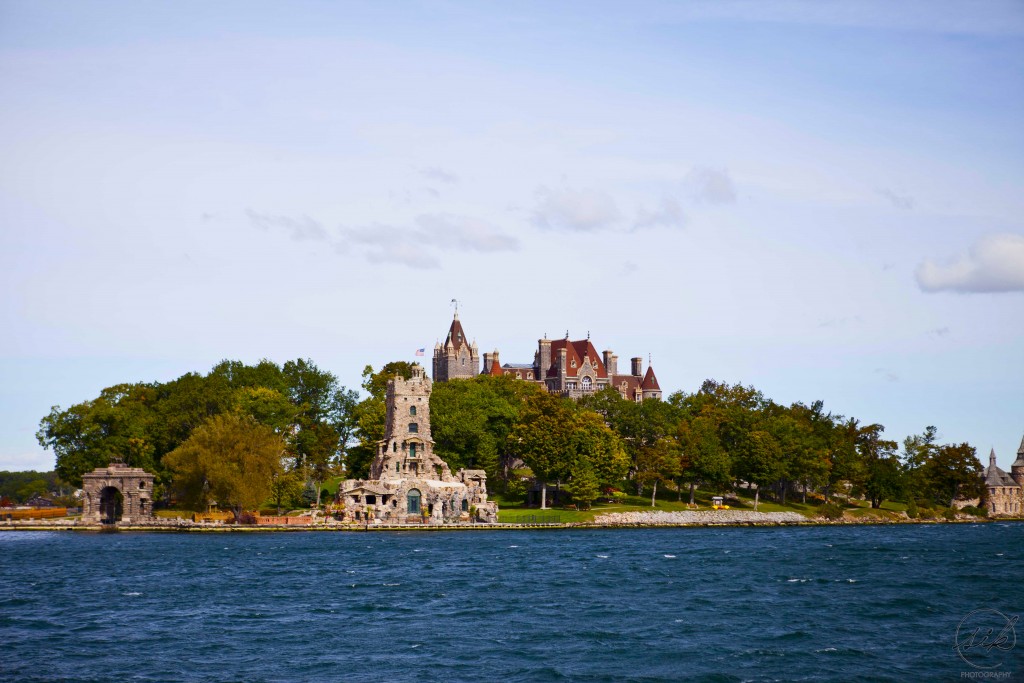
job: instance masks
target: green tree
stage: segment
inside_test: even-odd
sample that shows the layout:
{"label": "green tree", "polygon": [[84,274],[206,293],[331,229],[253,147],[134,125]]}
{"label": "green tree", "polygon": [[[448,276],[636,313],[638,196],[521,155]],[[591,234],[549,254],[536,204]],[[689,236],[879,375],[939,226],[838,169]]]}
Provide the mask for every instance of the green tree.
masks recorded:
{"label": "green tree", "polygon": [[983,498],[985,491],[982,475],[984,470],[977,457],[975,448],[966,443],[941,445],[936,448],[933,457],[922,467],[927,489],[932,499],[952,508],[958,498]]}
{"label": "green tree", "polygon": [[859,429],[857,437],[857,448],[862,465],[860,470],[861,477],[856,482],[871,502],[872,508],[879,508],[883,500],[899,496],[902,491],[902,471],[896,453],[897,446],[896,442],[880,438],[884,428],[881,424],[872,424]]}
{"label": "green tree", "polygon": [[238,520],[243,511],[255,509],[271,495],[274,478],[282,473],[282,458],[285,448],[284,440],[270,428],[242,415],[229,413],[215,416],[195,430],[185,442],[165,457],[166,464],[175,475],[175,488],[180,497],[200,508],[207,508],[212,500],[231,508]]}
{"label": "green tree", "polygon": [[569,481],[563,487],[572,497],[582,509],[589,509],[600,493],[600,485],[593,467],[588,459],[582,458],[573,464]]}
{"label": "green tree", "polygon": [[652,489],[651,500],[651,506],[655,508],[658,483],[671,481],[680,474],[680,450],[675,441],[669,438],[661,438],[653,444],[641,447],[636,461],[637,473],[637,480],[643,484],[650,484]]}
{"label": "green tree", "polygon": [[755,430],[749,434],[748,438],[741,442],[740,456],[736,461],[736,475],[745,481],[756,485],[755,491],[754,510],[758,509],[760,493],[762,488],[766,488],[779,479],[782,465],[782,456],[780,447],[774,437],[768,432],[761,430]]}

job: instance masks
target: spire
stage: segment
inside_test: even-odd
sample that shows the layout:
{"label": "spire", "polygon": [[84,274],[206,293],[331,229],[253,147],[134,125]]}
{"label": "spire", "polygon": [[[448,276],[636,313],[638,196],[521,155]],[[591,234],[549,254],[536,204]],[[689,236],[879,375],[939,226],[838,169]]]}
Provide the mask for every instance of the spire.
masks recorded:
{"label": "spire", "polygon": [[1017,452],[1020,457],[1024,459],[1024,437],[1022,437],[1021,445],[1020,446]]}
{"label": "spire", "polygon": [[996,465],[996,456],[993,447],[990,452],[989,461],[990,468],[991,467],[995,467]]}

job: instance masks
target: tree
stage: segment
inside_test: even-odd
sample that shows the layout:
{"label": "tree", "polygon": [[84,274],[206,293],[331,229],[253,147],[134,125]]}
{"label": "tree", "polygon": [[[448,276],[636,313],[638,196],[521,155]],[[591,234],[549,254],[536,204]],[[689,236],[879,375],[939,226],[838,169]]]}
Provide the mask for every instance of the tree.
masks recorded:
{"label": "tree", "polygon": [[922,466],[924,479],[931,499],[951,507],[958,498],[983,498],[985,489],[982,477],[983,468],[976,455],[975,448],[966,443],[939,445],[932,458]]}
{"label": "tree", "polygon": [[698,416],[681,420],[677,428],[677,435],[680,445],[680,483],[689,483],[689,504],[695,505],[695,489],[700,484],[707,485],[717,491],[727,487],[732,480],[730,459],[722,447],[718,437],[716,425],[710,417]]}
{"label": "tree", "polygon": [[739,478],[756,485],[754,505],[754,511],[758,509],[760,490],[770,485],[779,479],[781,467],[781,450],[776,440],[768,432],[761,430],[755,430],[749,434],[748,438],[741,444],[740,456],[736,461],[736,473]]}
{"label": "tree", "polygon": [[547,482],[554,480],[567,480],[574,457],[573,435],[574,419],[572,407],[566,399],[548,394],[538,394],[527,401],[521,421],[510,434],[510,450],[527,465],[541,484],[541,508],[546,509]]}
{"label": "tree", "polygon": [[879,508],[884,499],[896,497],[901,493],[903,487],[902,480],[902,472],[899,461],[895,454],[897,446],[896,442],[880,438],[884,428],[880,423],[861,427],[857,435],[857,447],[862,463],[860,470],[861,478],[857,482],[863,489],[866,496],[870,499],[872,508]]}
{"label": "tree", "polygon": [[292,507],[303,493],[303,480],[294,470],[283,470],[272,477],[270,497],[277,509],[278,515],[281,515],[285,506]]}
{"label": "tree", "polygon": [[243,511],[256,508],[271,495],[274,477],[283,471],[281,460],[285,447],[284,440],[269,427],[258,423],[246,416],[231,413],[215,416],[195,430],[185,442],[165,457],[166,464],[175,475],[175,489],[181,497],[196,506],[205,508],[213,501],[226,505],[234,511],[236,520],[240,518]]}
{"label": "tree", "polygon": [[636,465],[637,469],[637,480],[644,484],[652,484],[651,506],[655,508],[657,487],[660,482],[673,480],[680,473],[680,458],[678,445],[670,438],[661,438],[653,444],[642,447],[639,452]]}
{"label": "tree", "polygon": [[569,481],[565,484],[564,488],[583,509],[589,509],[600,493],[600,484],[592,466],[588,460],[583,458],[573,464],[572,471]]}

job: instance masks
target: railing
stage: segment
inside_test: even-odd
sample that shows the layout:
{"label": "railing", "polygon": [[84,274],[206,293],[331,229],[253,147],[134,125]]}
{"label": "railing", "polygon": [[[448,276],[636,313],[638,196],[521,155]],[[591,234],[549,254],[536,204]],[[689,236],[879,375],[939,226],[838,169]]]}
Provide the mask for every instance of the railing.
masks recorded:
{"label": "railing", "polygon": [[527,525],[556,524],[562,524],[561,514],[557,513],[539,513],[527,515],[517,516],[516,518],[507,522],[508,524]]}

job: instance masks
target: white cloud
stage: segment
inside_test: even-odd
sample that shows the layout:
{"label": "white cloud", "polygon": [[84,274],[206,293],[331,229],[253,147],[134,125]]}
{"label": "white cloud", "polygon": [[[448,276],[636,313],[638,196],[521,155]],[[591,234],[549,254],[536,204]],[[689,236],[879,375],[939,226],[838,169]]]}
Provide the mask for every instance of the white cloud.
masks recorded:
{"label": "white cloud", "polygon": [[964,254],[944,265],[937,264],[931,261],[925,261],[918,266],[914,273],[921,291],[934,292],[947,290],[966,293],[1024,291],[1024,235],[1001,233],[982,237]]}
{"label": "white cloud", "polygon": [[461,250],[487,252],[514,251],[519,248],[519,242],[515,237],[499,232],[485,221],[471,217],[449,214],[423,214],[417,217],[417,223],[421,229],[416,237],[423,243],[443,249],[453,248]]}
{"label": "white cloud", "polygon": [[682,228],[685,223],[685,216],[678,201],[670,197],[664,197],[659,207],[652,211],[641,206],[637,213],[637,218],[634,224],[634,229],[640,229],[658,227],[669,227]]}
{"label": "white cloud", "polygon": [[426,167],[419,170],[422,176],[428,179],[437,181],[448,184],[455,184],[459,182],[459,177],[454,173],[438,167]]}
{"label": "white cloud", "polygon": [[699,202],[710,204],[734,204],[736,200],[736,191],[732,180],[727,170],[707,167],[693,167],[686,179],[686,184],[690,189],[690,193],[693,199]]}
{"label": "white cloud", "polygon": [[409,228],[378,224],[362,227],[343,227],[339,229],[338,251],[347,252],[351,246],[363,247],[368,260],[373,263],[394,263],[420,269],[437,268],[441,266],[436,252],[444,251],[502,252],[519,250],[519,243],[516,238],[500,232],[488,223],[471,217],[449,214],[422,214],[416,218],[416,228]]}
{"label": "white cloud", "polygon": [[[307,216],[297,219],[286,216],[259,213],[248,208],[245,213],[253,225],[263,230],[279,229],[287,231],[292,240],[303,241],[308,240],[321,241],[328,238],[328,234],[321,224]],[[203,214],[205,219],[207,214]]]}
{"label": "white cloud", "polygon": [[553,230],[594,231],[609,227],[620,218],[619,211],[613,199],[605,192],[591,189],[577,190],[570,189],[552,190],[546,187],[542,187],[537,190],[538,201],[533,214],[533,223],[539,227]]}
{"label": "white cloud", "polygon": [[887,188],[882,188],[877,190],[878,194],[888,200],[893,207],[904,210],[910,210],[914,208],[915,202],[913,198],[907,195],[903,195],[895,192]]}

